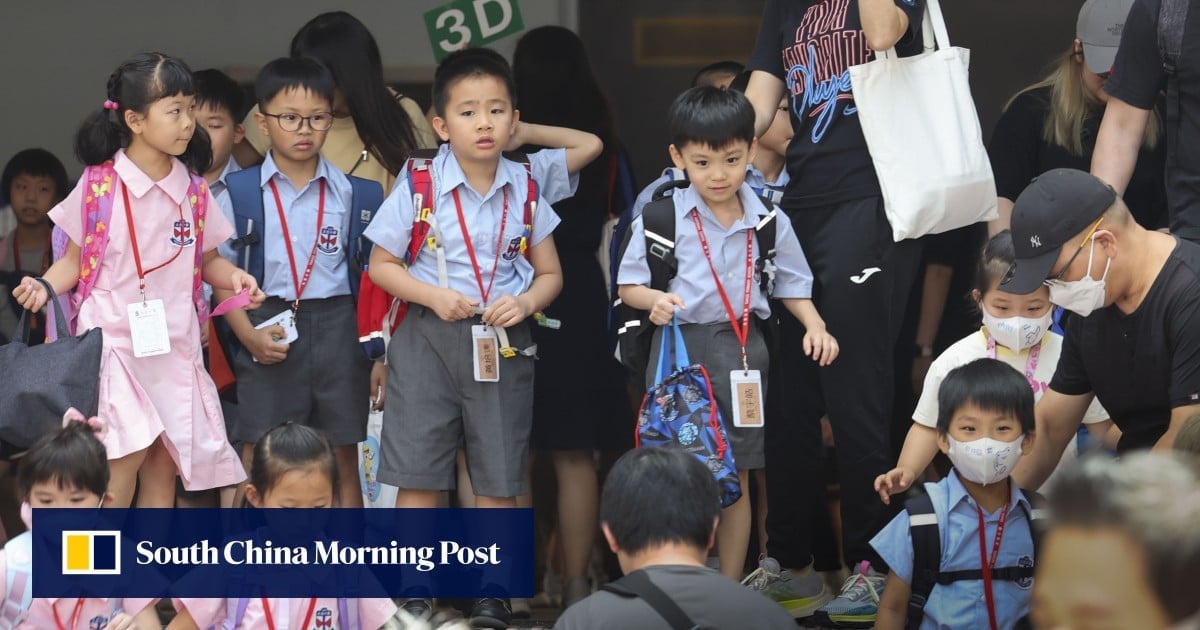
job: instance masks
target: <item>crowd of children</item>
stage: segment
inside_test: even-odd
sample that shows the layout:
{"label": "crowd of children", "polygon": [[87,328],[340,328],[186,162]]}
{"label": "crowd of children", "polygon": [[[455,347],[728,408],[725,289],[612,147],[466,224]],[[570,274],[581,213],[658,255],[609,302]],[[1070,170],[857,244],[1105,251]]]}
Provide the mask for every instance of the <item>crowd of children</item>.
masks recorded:
{"label": "crowd of children", "polygon": [[[216,69],[193,72],[182,60],[146,52],[120,63],[74,140],[85,169],[73,190],[61,161],[42,149],[20,151],[4,168],[2,182],[16,224],[0,243],[0,335],[6,343],[27,310],[36,342],[46,336],[43,277],[70,307],[72,330],[104,330],[97,418],[68,411],[62,427],[20,454],[0,436],[0,451],[18,464],[15,495],[27,527],[29,507],[358,507],[364,503],[357,462],[370,408],[383,411],[377,480],[398,487],[396,508],[437,508],[458,487],[464,508],[528,506],[531,440],[558,452],[555,465],[580,492],[587,536],[569,515],[559,516],[568,606],[589,594],[584,565],[599,524],[592,439],[575,442],[548,428],[572,403],[535,397],[535,362],[540,344],[600,342],[538,333],[573,325],[553,318],[571,272],[593,280],[599,223],[616,219],[621,246],[610,271],[618,303],[643,314],[656,350],[671,324],[692,363],[701,364],[720,426],[709,428],[731,449],[740,495],[723,508],[696,511],[716,523],[685,540],[689,566],[711,552],[726,588],[740,581],[741,605],[761,604],[775,623],[789,615],[837,627],[1004,628],[1077,612],[1035,598],[1043,498],[1016,483],[1056,462],[1048,489],[1082,487],[1101,477],[1095,460],[1075,465],[1080,443],[1115,452],[1123,434],[1096,398],[1073,398],[1087,431],[1040,446],[1034,407],[1050,391],[1066,346],[1055,307],[1081,304],[1082,284],[1103,285],[1091,272],[1098,241],[1112,263],[1121,222],[1119,198],[1095,194],[1086,277],[1069,296],[1061,276],[1082,263],[1054,261],[1026,246],[1031,198],[1017,199],[1012,228],[993,235],[980,254],[971,295],[983,327],[950,346],[929,367],[902,449],[887,450],[884,420],[899,313],[915,270],[917,244],[892,242],[860,132],[844,123],[814,130],[785,86],[777,48],[810,26],[807,10],[769,1],[750,73],[729,62],[704,68],[666,112],[671,168],[637,195],[615,202],[625,164],[605,105],[592,132],[523,121],[513,70],[501,55],[485,48],[448,54],[434,73],[430,119],[384,84],[378,47],[363,23],[343,12],[324,13],[306,24],[292,41],[292,54],[260,67],[249,112],[240,85]],[[170,628],[309,628],[316,611],[335,628],[380,628],[395,618],[430,618],[435,600],[313,598],[175,599]],[[9,538],[0,561],[6,584],[3,627],[161,628],[153,600],[34,599],[11,576],[29,578],[27,533]],[[819,426],[829,412],[842,482],[843,558],[853,573],[822,575],[816,570],[821,475]],[[893,25],[872,25],[872,47],[912,44],[905,36],[923,3],[897,0]],[[508,628],[518,602],[484,596],[465,610],[472,627]],[[1062,272],[1027,292],[1009,281],[1031,256]],[[554,239],[563,214],[604,207],[584,222],[592,236]],[[1164,586],[1158,621],[1179,622],[1198,611]],[[1086,529],[1083,505],[1051,495],[1054,522]],[[1169,428],[1177,448],[1200,453],[1199,415]],[[1195,463],[1180,459],[1172,490],[1196,502]],[[213,347],[229,358],[237,389],[214,385]],[[654,359],[631,374],[636,389],[652,388],[664,375]],[[1200,541],[1171,531],[1184,558],[1200,559]],[[605,364],[571,367],[573,379],[618,368],[604,355]],[[636,430],[619,392],[611,423]],[[621,321],[592,331],[608,351]],[[607,493],[604,514],[638,517]],[[550,29],[536,36],[569,47],[579,42]],[[1161,561],[1152,540],[1138,558]],[[563,204],[578,191],[601,201]],[[1136,536],[1126,519],[1113,535]],[[627,479],[608,492],[637,492]],[[951,463],[938,481],[938,454]]]}

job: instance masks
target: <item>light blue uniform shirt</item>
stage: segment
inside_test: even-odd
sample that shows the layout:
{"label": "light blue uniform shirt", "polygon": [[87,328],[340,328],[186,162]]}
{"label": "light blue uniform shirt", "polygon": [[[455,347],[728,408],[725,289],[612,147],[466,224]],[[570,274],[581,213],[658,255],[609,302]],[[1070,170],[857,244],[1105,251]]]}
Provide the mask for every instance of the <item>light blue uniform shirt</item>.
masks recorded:
{"label": "light blue uniform shirt", "polygon": [[[482,195],[467,185],[464,172],[448,148],[442,147],[431,166],[434,188],[434,214],[440,230],[447,260],[448,287],[483,305],[482,296],[459,223],[452,191],[457,190],[461,201],[462,212],[485,289],[495,267],[495,276],[488,298],[492,302],[506,295],[515,296],[527,291],[533,280],[535,270],[519,249],[523,229],[524,205],[528,196],[528,177],[524,165],[501,158],[491,188]],[[374,243],[399,258],[403,258],[409,245],[414,217],[412,194],[407,177],[402,176],[391,193],[384,201],[364,235]],[[535,213],[530,246],[538,244],[551,234],[560,221],[545,197],[540,195]],[[408,272],[416,279],[434,286],[439,285],[436,255],[426,247]],[[502,238],[498,233],[501,223],[505,192],[507,192],[507,218]],[[562,176],[565,181],[565,161],[562,161]],[[554,190],[570,190],[560,184]],[[497,259],[497,243],[501,253]],[[535,182],[539,171],[534,170]]]}
{"label": "light blue uniform shirt", "polygon": [[[747,168],[745,183],[749,185],[756,195],[769,197],[775,195],[781,198],[789,178],[786,168],[782,169],[778,178],[774,181],[768,181],[760,170],[750,164]],[[632,217],[639,217],[645,205],[651,201],[654,192],[658,187],[667,182],[680,179],[683,175],[678,168],[669,168],[664,170],[663,174],[643,189],[636,197],[632,211]]]}
{"label": "light blue uniform shirt", "polygon": [[[687,307],[676,311],[678,322],[706,324],[730,320],[720,297],[690,213],[693,208],[697,209],[712,258],[735,315],[740,318],[745,288],[746,250],[746,230],[753,231],[765,209],[749,185],[743,184],[737,193],[746,212],[728,228],[722,226],[696,190],[690,186],[673,195],[676,218],[675,253],[679,270],[668,286],[668,291],[679,296]],[[775,298],[810,298],[812,293],[813,276],[798,240],[786,215],[776,211],[776,257]],[[643,220],[640,216],[632,222],[629,243],[618,270],[618,285],[649,285],[651,277],[646,255]],[[769,300],[762,290],[751,289],[751,306],[756,316],[766,318],[770,313]],[[757,237],[752,242],[754,260],[759,256]],[[757,273],[753,282],[759,283]]]}
{"label": "light blue uniform shirt", "polygon": [[[242,169],[231,156],[220,176],[208,186],[228,222],[236,228],[230,196],[226,181],[227,176]],[[235,264],[239,264],[236,253],[231,244],[232,238],[221,244],[218,248],[219,255]]]}
{"label": "light blue uniform shirt", "polygon": [[[268,182],[275,181],[283,207],[295,262],[296,277],[301,283],[315,242],[317,246],[316,258],[310,279],[303,292],[302,299],[320,299],[350,294],[345,246],[349,233],[352,189],[347,176],[321,156],[314,178],[297,190],[288,178],[279,171],[273,159],[273,152],[269,152],[261,167],[261,185],[263,193],[264,213],[263,242],[265,263],[263,291],[268,295],[291,301],[296,299],[296,289],[276,202]],[[319,243],[317,222],[320,184],[323,179],[326,183],[324,214]]]}
{"label": "light blue uniform shirt", "polygon": [[[955,471],[939,482],[925,484],[937,517],[942,550],[941,571],[981,569],[977,504],[967,493]],[[920,628],[926,630],[957,628],[988,628],[989,622],[982,580],[963,580],[947,585],[935,585],[924,608],[925,616]],[[996,567],[1033,566],[1034,552],[1027,513],[1031,506],[1020,490],[1014,487]],[[913,551],[908,512],[902,511],[869,542],[899,578],[912,585]],[[1033,578],[1019,582],[992,581],[998,628],[1010,628],[1029,612]],[[996,528],[1002,509],[985,515],[986,554],[991,555]]]}

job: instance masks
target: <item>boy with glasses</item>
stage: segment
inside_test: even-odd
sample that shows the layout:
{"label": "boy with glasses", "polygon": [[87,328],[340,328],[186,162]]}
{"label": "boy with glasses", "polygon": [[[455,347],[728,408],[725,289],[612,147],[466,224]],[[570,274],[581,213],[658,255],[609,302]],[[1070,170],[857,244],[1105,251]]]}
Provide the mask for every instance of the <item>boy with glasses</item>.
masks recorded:
{"label": "boy with glasses", "polygon": [[[367,435],[363,402],[368,394],[370,363],[358,345],[354,285],[357,268],[351,258],[354,222],[377,208],[358,208],[369,195],[355,193],[373,187],[375,199],[383,199],[379,184],[348,177],[319,153],[333,121],[332,104],[336,84],[326,68],[310,58],[281,58],[264,65],[256,79],[257,123],[272,145],[262,165],[227,175],[234,222],[241,237],[231,243],[236,257],[245,259],[269,298],[252,316],[243,310],[225,317],[243,348],[233,362],[239,385],[239,412],[230,439],[242,442],[247,469],[255,444],[270,428],[288,420],[321,430],[335,447],[340,483],[338,498],[342,507],[361,506],[356,446]],[[249,185],[254,193],[246,197],[238,191]]]}

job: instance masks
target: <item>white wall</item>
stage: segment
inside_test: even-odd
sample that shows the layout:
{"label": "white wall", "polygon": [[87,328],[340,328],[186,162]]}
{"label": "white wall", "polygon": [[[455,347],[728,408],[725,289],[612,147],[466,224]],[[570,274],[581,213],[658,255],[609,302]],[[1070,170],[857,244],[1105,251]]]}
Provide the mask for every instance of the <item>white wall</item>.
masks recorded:
{"label": "white wall", "polygon": [[[378,41],[390,79],[431,80],[434,61],[422,13],[443,4],[448,0],[212,0],[185,3],[177,0],[105,0],[99,3],[61,0],[5,1],[0,19],[5,27],[0,34],[0,71],[5,87],[0,95],[0,165],[21,149],[39,145],[57,154],[74,177],[82,170],[72,154],[73,134],[85,115],[104,101],[107,77],[123,59],[140,50],[156,50],[184,59],[194,69],[216,67],[250,76],[261,63],[286,54],[294,31],[318,13],[338,9],[348,11],[366,23]],[[576,0],[517,0],[527,29],[548,23],[576,28]],[[491,45],[510,58],[518,34]]]}

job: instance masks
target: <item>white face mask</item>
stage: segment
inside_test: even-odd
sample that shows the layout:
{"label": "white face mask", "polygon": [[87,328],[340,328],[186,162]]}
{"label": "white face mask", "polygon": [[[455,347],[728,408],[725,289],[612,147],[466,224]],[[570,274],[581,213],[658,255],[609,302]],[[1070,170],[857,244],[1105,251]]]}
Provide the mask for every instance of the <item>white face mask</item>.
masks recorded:
{"label": "white face mask", "polygon": [[959,475],[965,479],[985,486],[1008,478],[1021,458],[1022,438],[1011,442],[1005,442],[986,437],[967,442],[960,442],[947,435],[949,446],[948,456]]}
{"label": "white face mask", "polygon": [[1038,318],[1029,318],[1018,316],[1003,318],[998,318],[990,314],[985,306],[981,304],[982,320],[988,331],[997,344],[1018,352],[1033,347],[1040,342],[1052,324],[1053,310],[1049,308],[1044,316]]}
{"label": "white face mask", "polygon": [[1049,286],[1051,302],[1084,317],[1088,316],[1095,310],[1103,306],[1105,299],[1105,282],[1112,260],[1108,257],[1101,279],[1097,280],[1091,277],[1095,242],[1093,235],[1091,246],[1087,271],[1083,278],[1074,281],[1049,280],[1045,283]]}

